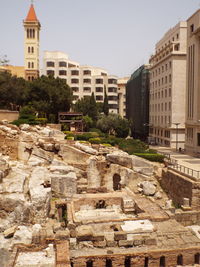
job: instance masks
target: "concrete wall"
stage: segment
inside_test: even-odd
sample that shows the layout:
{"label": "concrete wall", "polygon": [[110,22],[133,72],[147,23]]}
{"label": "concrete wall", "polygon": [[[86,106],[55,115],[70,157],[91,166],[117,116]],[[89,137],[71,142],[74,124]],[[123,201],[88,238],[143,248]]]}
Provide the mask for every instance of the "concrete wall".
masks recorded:
{"label": "concrete wall", "polygon": [[0,120],[8,120],[6,121],[11,122],[18,119],[19,117],[19,112],[17,111],[1,110],[0,111]]}

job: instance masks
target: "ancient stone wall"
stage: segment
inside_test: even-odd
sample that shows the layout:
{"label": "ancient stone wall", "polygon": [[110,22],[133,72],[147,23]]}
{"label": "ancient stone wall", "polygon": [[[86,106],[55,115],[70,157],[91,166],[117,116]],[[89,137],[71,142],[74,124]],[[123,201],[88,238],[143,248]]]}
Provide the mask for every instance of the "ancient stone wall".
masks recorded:
{"label": "ancient stone wall", "polygon": [[18,119],[19,117],[19,112],[17,111],[1,110],[0,111],[0,121],[3,120],[8,120],[6,121],[11,122]]}
{"label": "ancient stone wall", "polygon": [[182,212],[175,213],[175,217],[176,221],[177,221],[183,225],[186,226],[195,225],[200,223],[200,212],[198,211],[189,211],[185,212],[181,211]]}
{"label": "ancient stone wall", "polygon": [[[73,267],[85,267],[89,266],[98,267],[136,267],[134,266],[141,267],[157,267],[161,266],[170,267],[174,267],[178,265],[193,265],[199,261],[199,248],[190,248],[188,249],[181,249],[166,251],[162,250],[152,251],[148,250],[146,253],[142,252],[130,254],[117,254],[92,257],[93,256],[87,257],[80,257],[71,259],[71,263]],[[92,262],[94,265],[88,265],[87,262]],[[182,264],[181,262],[182,259]]]}
{"label": "ancient stone wall", "polygon": [[18,158],[18,138],[16,138],[14,139],[2,134],[0,134],[0,153],[4,154],[2,155],[7,155],[9,156],[11,160],[17,160]]}
{"label": "ancient stone wall", "polygon": [[166,171],[163,171],[162,176],[161,185],[163,189],[167,192],[169,196],[177,206],[179,206],[183,205],[183,198],[189,198],[190,200],[190,205],[192,201],[192,196],[193,182],[187,178],[170,170]]}

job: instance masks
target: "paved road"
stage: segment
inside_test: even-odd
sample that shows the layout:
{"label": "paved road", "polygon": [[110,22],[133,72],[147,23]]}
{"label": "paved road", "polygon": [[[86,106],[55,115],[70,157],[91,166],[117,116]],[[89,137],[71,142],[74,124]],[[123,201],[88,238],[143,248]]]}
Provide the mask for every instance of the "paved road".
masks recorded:
{"label": "paved road", "polygon": [[[151,148],[156,150],[161,153],[168,154],[170,154],[170,158],[175,160],[178,164],[182,166],[181,168],[181,172],[183,172],[192,176],[200,179],[200,158],[195,157],[188,155],[187,154],[178,152],[173,149],[167,147],[155,146],[151,146]],[[188,168],[192,170],[185,169]],[[195,171],[192,171],[193,170]]]}

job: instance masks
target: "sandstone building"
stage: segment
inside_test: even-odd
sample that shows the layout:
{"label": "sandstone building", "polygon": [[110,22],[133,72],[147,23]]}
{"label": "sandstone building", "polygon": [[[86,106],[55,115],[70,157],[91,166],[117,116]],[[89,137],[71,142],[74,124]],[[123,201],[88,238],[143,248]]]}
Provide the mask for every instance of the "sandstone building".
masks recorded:
{"label": "sandstone building", "polygon": [[155,54],[149,59],[151,75],[150,80],[150,115],[149,119],[150,127],[150,137],[154,139],[157,144],[167,146],[174,148],[184,148],[185,138],[185,105],[186,83],[186,64],[187,42],[187,22],[179,22],[174,28],[170,29],[156,45]]}
{"label": "sandstone building", "polygon": [[73,91],[73,95],[78,99],[87,96],[91,96],[92,93],[94,93],[97,102],[103,102],[105,93],[106,91],[108,98],[109,112],[114,113],[118,113],[118,94],[117,77],[109,74],[103,69],[85,65],[83,66],[76,62],[69,60],[68,55],[64,53],[57,51],[52,52],[48,51],[45,51],[44,56],[44,60],[43,75],[53,75],[54,77],[58,77],[65,80],[67,84],[71,87]]}
{"label": "sandstone building", "polygon": [[129,79],[129,77],[125,77],[123,78],[118,78],[117,82],[118,86],[118,98],[119,110],[119,114],[120,116],[125,118],[126,116],[126,85]]}
{"label": "sandstone building", "polygon": [[185,147],[187,152],[199,156],[200,150],[200,74],[199,76],[200,68],[200,62],[199,64],[200,56],[199,52],[200,50],[200,45],[199,41],[200,33],[199,35],[200,29],[200,10],[197,10],[187,21],[188,25],[187,34],[187,49],[188,53],[187,58],[187,81],[186,104],[186,143]]}
{"label": "sandstone building", "polygon": [[39,54],[40,34],[40,30],[41,26],[39,21],[37,18],[33,4],[32,3],[26,18],[23,23],[25,32],[24,38],[24,46],[25,66],[25,79],[30,80],[32,80],[39,77],[39,68],[40,70],[39,61]]}
{"label": "sandstone building", "polygon": [[8,72],[12,74],[13,76],[22,77],[20,78],[25,78],[25,70],[23,66],[19,66],[7,65],[2,65],[4,66],[0,66],[0,72]]}

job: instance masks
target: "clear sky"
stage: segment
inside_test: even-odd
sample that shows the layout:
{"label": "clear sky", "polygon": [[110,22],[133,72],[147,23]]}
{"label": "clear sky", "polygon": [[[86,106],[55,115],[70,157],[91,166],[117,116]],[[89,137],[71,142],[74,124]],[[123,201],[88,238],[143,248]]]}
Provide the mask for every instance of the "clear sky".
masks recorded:
{"label": "clear sky", "polygon": [[[148,63],[148,58],[154,51],[154,47],[156,43],[164,34],[167,30],[175,25],[181,20],[185,20],[197,10],[200,6],[200,0],[35,0],[34,4],[37,16],[41,23],[41,43],[40,50],[42,55],[44,50],[56,51],[55,50],[64,52],[68,54],[70,59],[78,62],[83,65],[89,65],[104,68],[110,73],[120,77],[129,75],[138,67],[144,63]],[[24,33],[22,23],[28,12],[30,5],[30,0],[0,0],[0,31],[1,35],[0,44],[0,55],[6,54],[12,65],[24,65],[23,43]]]}

